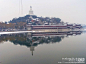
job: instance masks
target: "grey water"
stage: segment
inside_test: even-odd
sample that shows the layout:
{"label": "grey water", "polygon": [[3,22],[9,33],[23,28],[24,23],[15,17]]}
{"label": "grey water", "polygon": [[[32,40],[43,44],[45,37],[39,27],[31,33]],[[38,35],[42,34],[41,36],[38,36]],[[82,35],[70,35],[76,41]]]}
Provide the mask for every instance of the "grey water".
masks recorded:
{"label": "grey water", "polygon": [[[84,32],[82,32],[78,34],[74,34],[70,35],[71,34],[63,35],[58,35],[60,36],[56,35],[57,36],[50,35],[44,36],[44,34],[40,36],[38,33],[39,36],[35,35],[36,34],[28,35],[28,33],[23,33],[21,34],[17,33],[19,34],[14,34],[0,35],[0,64],[60,64],[57,62],[61,62],[63,61],[62,58],[82,58],[86,59],[86,33]],[[80,64],[82,64],[81,62]]]}

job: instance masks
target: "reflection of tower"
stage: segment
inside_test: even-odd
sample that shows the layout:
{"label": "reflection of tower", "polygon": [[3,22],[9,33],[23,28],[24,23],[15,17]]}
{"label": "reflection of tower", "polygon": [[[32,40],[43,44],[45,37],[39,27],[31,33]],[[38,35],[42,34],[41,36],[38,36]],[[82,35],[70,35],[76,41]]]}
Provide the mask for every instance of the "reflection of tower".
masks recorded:
{"label": "reflection of tower", "polygon": [[33,15],[32,5],[31,7],[30,5],[29,15]]}
{"label": "reflection of tower", "polygon": [[31,46],[30,49],[31,53],[32,51],[32,55],[33,57],[34,46]]}

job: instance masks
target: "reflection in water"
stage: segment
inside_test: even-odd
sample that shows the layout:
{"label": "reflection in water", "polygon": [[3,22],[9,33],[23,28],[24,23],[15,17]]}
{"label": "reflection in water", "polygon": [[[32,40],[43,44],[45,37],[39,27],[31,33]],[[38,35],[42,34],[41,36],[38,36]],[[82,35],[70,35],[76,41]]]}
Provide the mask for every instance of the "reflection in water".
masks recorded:
{"label": "reflection in water", "polygon": [[17,34],[13,34],[5,35],[1,35],[0,39],[0,43],[3,43],[3,41],[10,41],[14,44],[17,45],[17,44],[25,46],[30,47],[30,51],[32,52],[32,56],[33,56],[33,52],[35,47],[41,44],[46,43],[46,44],[55,43],[62,41],[62,39],[71,35],[73,36],[74,35],[78,35],[82,33],[81,31],[76,31],[72,32],[60,32],[56,33],[58,32],[53,33],[47,32],[49,33],[45,32],[47,33],[31,33]]}

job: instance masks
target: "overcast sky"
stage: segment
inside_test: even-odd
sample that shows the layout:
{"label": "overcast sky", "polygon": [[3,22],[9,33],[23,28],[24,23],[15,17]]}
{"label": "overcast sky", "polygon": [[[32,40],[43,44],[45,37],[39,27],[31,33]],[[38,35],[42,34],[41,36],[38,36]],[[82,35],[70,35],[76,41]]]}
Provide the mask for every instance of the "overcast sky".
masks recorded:
{"label": "overcast sky", "polygon": [[17,17],[17,18],[21,16],[25,16],[25,15],[29,14],[29,10],[31,5],[35,15],[39,16],[48,17],[54,17],[61,18],[62,21],[72,23],[77,23],[86,24],[86,0],[22,0],[23,10],[22,12],[21,7],[21,3],[20,5],[21,0],[0,0],[0,21],[7,21],[12,20],[12,19]]}

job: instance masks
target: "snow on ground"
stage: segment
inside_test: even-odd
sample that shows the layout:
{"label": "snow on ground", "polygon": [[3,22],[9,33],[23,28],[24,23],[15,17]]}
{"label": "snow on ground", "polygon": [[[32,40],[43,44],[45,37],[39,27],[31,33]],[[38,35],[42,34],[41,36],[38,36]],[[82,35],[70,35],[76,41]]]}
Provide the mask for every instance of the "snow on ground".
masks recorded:
{"label": "snow on ground", "polygon": [[15,31],[13,32],[0,32],[0,34],[12,34],[19,33],[23,33],[34,32],[42,32],[40,31]]}

